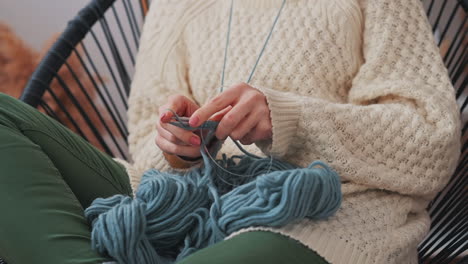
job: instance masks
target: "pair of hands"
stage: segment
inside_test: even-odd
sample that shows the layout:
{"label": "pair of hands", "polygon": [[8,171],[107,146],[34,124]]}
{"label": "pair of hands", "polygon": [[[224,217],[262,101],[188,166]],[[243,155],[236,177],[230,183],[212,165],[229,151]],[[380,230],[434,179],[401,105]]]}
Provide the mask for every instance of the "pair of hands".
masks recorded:
{"label": "pair of hands", "polygon": [[245,145],[249,145],[257,141],[270,138],[272,137],[272,126],[270,116],[270,111],[267,104],[266,98],[262,92],[244,83],[240,83],[231,87],[206,103],[202,108],[188,98],[181,95],[175,95],[170,97],[167,103],[159,108],[160,118],[156,125],[158,134],[155,140],[158,147],[166,153],[193,158],[200,157],[200,150],[201,138],[193,131],[188,131],[170,124],[169,123],[174,114],[166,109],[171,109],[180,116],[190,117],[189,123],[191,127],[196,127],[208,120],[220,121],[216,131],[216,138],[220,140],[224,140],[229,136],[234,140],[238,140]]}

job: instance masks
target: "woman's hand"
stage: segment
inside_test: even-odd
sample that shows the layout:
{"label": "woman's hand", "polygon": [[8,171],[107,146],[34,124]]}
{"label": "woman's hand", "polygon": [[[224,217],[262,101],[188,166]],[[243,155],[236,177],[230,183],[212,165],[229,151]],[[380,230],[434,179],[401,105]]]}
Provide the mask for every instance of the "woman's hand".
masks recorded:
{"label": "woman's hand", "polygon": [[[198,105],[188,98],[182,95],[174,95],[169,98],[167,103],[159,108],[160,120],[156,125],[158,133],[155,140],[156,145],[165,152],[169,154],[194,158],[201,156],[200,149],[201,139],[194,131],[189,131],[170,124],[169,123],[174,115],[169,109],[173,110],[178,116],[190,117],[199,107]],[[210,118],[210,120],[219,121],[226,112],[231,108],[227,108]]]}
{"label": "woman's hand", "polygon": [[272,126],[270,116],[270,111],[265,97],[263,93],[245,83],[241,83],[231,87],[206,103],[203,107],[196,109],[191,115],[189,122],[190,126],[195,127],[207,120],[215,113],[224,109],[229,106],[233,108],[223,116],[216,131],[216,138],[223,140],[229,136],[234,140],[238,140],[245,145],[249,145],[259,140],[267,139],[272,137]]}

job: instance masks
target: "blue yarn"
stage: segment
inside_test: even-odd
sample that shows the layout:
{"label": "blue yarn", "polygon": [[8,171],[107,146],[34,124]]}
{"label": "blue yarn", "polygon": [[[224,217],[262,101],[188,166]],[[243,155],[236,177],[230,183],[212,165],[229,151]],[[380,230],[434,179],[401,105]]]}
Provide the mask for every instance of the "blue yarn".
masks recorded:
{"label": "blue yarn", "polygon": [[[184,173],[178,172],[163,172],[153,169],[145,173],[134,198],[122,195],[116,195],[107,199],[98,198],[85,211],[85,215],[92,224],[92,247],[100,253],[113,257],[118,263],[159,264],[169,264],[179,260],[198,250],[221,241],[234,232],[246,227],[259,226],[280,227],[305,218],[314,219],[326,219],[337,211],[341,203],[341,189],[339,176],[323,162],[317,161],[312,163],[305,169],[280,160],[264,158],[259,159],[249,156],[235,156],[216,161],[224,170],[211,164],[207,153],[203,147],[201,151],[204,161],[204,167],[196,168]],[[260,175],[256,177],[240,177],[235,185],[219,179],[232,177],[229,173],[244,175]],[[217,124],[207,123],[201,126],[209,130],[208,137],[212,137]],[[183,127],[184,121],[179,119],[178,126]],[[203,139],[202,146],[207,142]]]}

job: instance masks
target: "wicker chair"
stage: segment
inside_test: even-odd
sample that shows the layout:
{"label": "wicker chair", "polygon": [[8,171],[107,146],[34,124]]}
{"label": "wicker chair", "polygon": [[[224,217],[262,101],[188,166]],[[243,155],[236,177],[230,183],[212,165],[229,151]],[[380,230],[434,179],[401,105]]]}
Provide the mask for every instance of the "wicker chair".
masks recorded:
{"label": "wicker chair", "polygon": [[[112,156],[128,159],[126,118],[127,102],[139,38],[144,16],[148,8],[148,0],[93,0],[69,23],[66,29],[33,74],[21,98],[25,102],[37,108],[58,120]],[[467,64],[468,0],[423,0],[437,43],[441,49],[441,54],[448,69],[455,89],[462,116],[462,154],[458,167],[449,184],[433,201],[428,208],[433,221],[430,235],[419,245],[420,263],[468,263],[468,154],[468,115]],[[60,89],[51,89],[53,82],[58,82]]]}

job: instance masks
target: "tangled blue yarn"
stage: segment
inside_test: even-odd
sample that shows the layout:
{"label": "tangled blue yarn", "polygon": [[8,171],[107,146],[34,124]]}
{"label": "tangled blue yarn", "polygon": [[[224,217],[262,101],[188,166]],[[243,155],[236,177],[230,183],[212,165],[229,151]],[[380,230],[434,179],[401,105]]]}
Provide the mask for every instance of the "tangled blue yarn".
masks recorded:
{"label": "tangled blue yarn", "polygon": [[[137,264],[169,264],[179,260],[198,250],[221,241],[234,232],[246,227],[259,226],[279,227],[305,218],[316,219],[324,219],[334,214],[340,206],[342,197],[339,176],[323,162],[317,161],[303,169],[283,161],[266,158],[257,158],[252,155],[225,157],[216,161],[219,166],[212,166],[206,150],[202,146],[201,150],[204,161],[204,167],[193,169],[185,173],[150,170],[145,173],[134,198],[122,195],[116,195],[107,199],[97,198],[85,212],[86,217],[92,224],[92,245],[99,253],[109,255],[119,263]],[[234,175],[260,175],[255,177],[242,177],[234,183],[225,181]],[[209,138],[217,125],[213,122],[204,124],[198,129],[210,129]],[[187,124],[178,119],[174,124],[184,128]]]}

